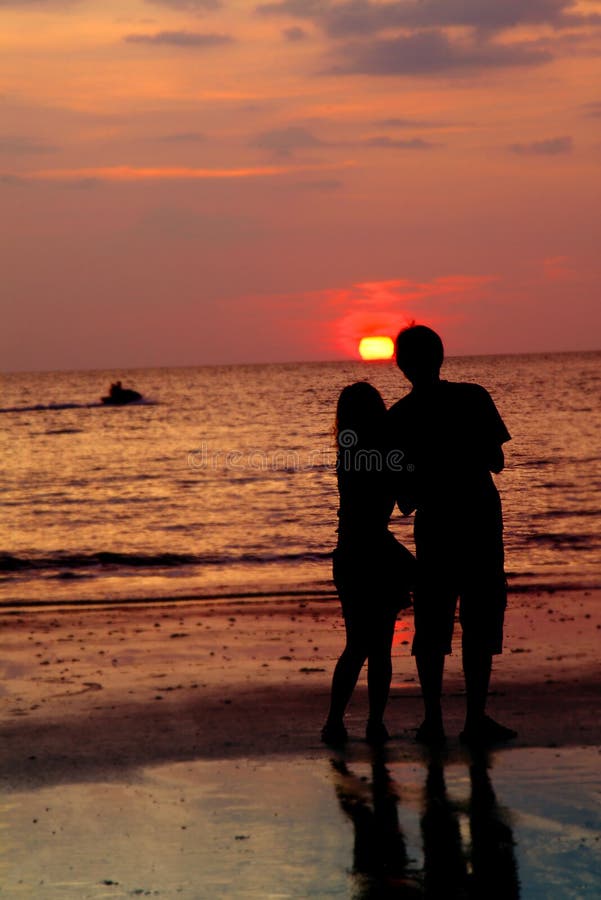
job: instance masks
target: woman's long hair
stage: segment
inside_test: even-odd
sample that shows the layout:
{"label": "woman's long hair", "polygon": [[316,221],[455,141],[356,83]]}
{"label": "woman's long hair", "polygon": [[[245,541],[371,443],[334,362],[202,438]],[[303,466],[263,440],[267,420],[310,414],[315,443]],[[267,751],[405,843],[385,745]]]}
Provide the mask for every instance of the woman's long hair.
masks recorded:
{"label": "woman's long hair", "polygon": [[386,410],[386,406],[378,390],[367,382],[363,381],[348,385],[341,391],[337,405],[335,425],[335,437],[338,450],[369,448],[378,446]]}

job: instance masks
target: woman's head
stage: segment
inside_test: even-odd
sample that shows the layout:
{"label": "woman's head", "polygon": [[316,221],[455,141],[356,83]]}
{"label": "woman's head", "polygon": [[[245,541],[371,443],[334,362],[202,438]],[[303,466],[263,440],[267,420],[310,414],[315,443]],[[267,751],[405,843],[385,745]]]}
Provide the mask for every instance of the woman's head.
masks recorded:
{"label": "woman's head", "polygon": [[346,386],[341,392],[337,406],[335,432],[338,445],[346,447],[363,446],[372,442],[381,426],[386,412],[386,406],[377,389],[367,382],[363,381]]}

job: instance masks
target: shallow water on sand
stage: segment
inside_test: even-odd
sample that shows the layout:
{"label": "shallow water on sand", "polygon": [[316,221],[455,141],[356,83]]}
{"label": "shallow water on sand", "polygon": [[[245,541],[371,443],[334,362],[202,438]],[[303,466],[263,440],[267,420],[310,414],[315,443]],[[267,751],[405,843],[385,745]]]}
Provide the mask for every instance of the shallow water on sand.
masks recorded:
{"label": "shallow water on sand", "polygon": [[286,898],[406,898],[433,896],[441,883],[447,896],[491,897],[566,900],[596,897],[601,872],[598,749],[520,749],[497,752],[489,769],[465,757],[441,765],[371,759],[364,745],[344,757],[319,753],[311,760],[230,761],[181,763],[142,770],[137,781],[73,784],[5,795],[0,806],[4,845],[0,857],[2,896],[46,900],[146,896],[264,900]]}

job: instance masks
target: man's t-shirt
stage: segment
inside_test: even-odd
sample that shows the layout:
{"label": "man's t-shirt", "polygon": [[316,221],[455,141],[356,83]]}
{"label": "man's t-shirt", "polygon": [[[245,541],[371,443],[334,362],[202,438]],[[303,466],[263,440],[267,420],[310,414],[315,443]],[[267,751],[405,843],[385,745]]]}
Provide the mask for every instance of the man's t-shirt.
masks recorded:
{"label": "man's t-shirt", "polygon": [[450,514],[458,515],[463,519],[498,504],[498,496],[490,471],[491,461],[501,445],[510,439],[510,435],[489,393],[478,384],[440,381],[433,385],[415,390],[399,400],[387,413],[387,447],[394,451],[402,451],[401,469],[392,475],[400,508],[405,512],[415,509],[448,518]]}

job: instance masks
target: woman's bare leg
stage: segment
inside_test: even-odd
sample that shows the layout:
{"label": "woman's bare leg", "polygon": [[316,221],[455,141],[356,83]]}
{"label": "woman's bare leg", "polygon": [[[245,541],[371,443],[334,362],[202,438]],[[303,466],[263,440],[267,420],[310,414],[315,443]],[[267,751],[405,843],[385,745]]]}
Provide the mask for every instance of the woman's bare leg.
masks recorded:
{"label": "woman's bare leg", "polygon": [[357,682],[360,672],[367,657],[367,648],[363,646],[357,646],[347,644],[337,663],[333,674],[330,707],[327,722],[331,724],[336,723],[342,723],[343,717]]}
{"label": "woman's bare leg", "polygon": [[348,615],[345,619],[346,637],[346,645],[335,667],[332,680],[330,706],[328,716],[322,734],[325,738],[327,732],[344,734],[343,717],[354,690],[361,670],[367,658],[369,646],[364,629],[361,622],[353,622]]}
{"label": "woman's bare leg", "polygon": [[396,616],[391,616],[372,637],[368,658],[369,729],[376,729],[383,724],[383,718],[389,695],[392,673],[391,651],[393,639]]}

